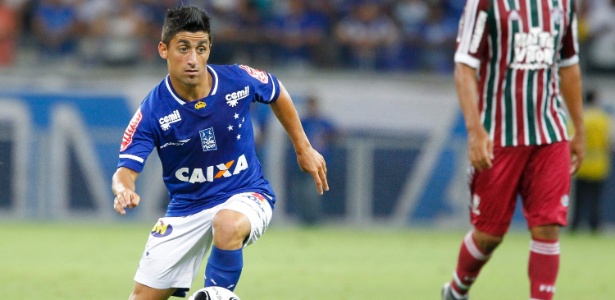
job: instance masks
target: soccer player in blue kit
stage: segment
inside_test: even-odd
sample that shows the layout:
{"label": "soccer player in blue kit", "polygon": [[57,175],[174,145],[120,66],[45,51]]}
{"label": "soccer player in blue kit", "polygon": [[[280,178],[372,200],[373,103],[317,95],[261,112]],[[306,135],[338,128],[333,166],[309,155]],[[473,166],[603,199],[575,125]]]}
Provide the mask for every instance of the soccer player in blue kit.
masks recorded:
{"label": "soccer player in blue kit", "polygon": [[158,50],[161,57],[167,61],[168,74],[145,98],[131,120],[124,134],[120,150],[118,167],[112,179],[115,211],[122,215],[140,203],[140,197],[135,191],[135,182],[152,150],[156,149],[162,164],[164,182],[169,192],[170,200],[165,216],[159,219],[150,234],[134,278],[135,284],[129,299],[167,299],[171,296],[185,296],[207,252],[211,248],[205,271],[205,286],[220,286],[233,290],[237,284],[243,267],[243,248],[260,238],[270,222],[276,198],[271,186],[263,176],[255,151],[255,144],[249,108],[253,101],[268,104],[292,141],[300,169],[312,175],[319,195],[328,190],[326,163],[322,155],[313,149],[306,136],[289,93],[274,75],[243,65],[208,65],[212,42],[209,16],[195,5],[171,8],[166,15]]}

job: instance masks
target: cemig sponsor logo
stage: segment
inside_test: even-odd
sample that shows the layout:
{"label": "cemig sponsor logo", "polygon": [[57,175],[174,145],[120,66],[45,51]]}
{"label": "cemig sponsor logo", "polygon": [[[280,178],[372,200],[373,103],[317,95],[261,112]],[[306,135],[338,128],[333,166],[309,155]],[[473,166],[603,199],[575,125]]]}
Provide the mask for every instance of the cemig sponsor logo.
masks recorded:
{"label": "cemig sponsor logo", "polygon": [[183,167],[176,170],[175,175],[177,179],[183,182],[196,183],[212,182],[216,179],[223,178],[227,178],[238,174],[249,167],[246,157],[242,154],[237,160],[232,160],[228,162],[202,168],[193,168]]}
{"label": "cemig sponsor logo", "polygon": [[525,69],[532,70],[548,68],[554,64],[555,52],[555,39],[557,35],[557,31],[553,32],[546,32],[539,28],[531,28],[529,32],[519,32],[514,34],[514,59],[511,66],[515,69]]}
{"label": "cemig sponsor logo", "polygon": [[227,102],[231,107],[235,107],[238,103],[238,101],[245,98],[249,96],[250,92],[250,90],[249,86],[245,86],[244,89],[228,94],[224,97]]}
{"label": "cemig sponsor logo", "polygon": [[142,115],[140,109],[138,109],[132,118],[124,133],[121,144],[120,151],[124,151],[132,142],[134,134],[139,124],[142,119]]}
{"label": "cemig sponsor logo", "polygon": [[178,110],[174,110],[172,113],[166,116],[159,119],[159,122],[161,126],[161,128],[164,132],[170,128],[171,124],[181,121],[181,116]]}

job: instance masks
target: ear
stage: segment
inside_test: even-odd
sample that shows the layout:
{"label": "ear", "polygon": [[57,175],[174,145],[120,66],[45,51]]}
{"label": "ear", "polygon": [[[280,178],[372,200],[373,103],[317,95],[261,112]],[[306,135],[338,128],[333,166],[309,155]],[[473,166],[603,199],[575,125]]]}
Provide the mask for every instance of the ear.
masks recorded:
{"label": "ear", "polygon": [[166,44],[161,41],[158,45],[158,50],[160,57],[166,60],[168,57],[168,49]]}

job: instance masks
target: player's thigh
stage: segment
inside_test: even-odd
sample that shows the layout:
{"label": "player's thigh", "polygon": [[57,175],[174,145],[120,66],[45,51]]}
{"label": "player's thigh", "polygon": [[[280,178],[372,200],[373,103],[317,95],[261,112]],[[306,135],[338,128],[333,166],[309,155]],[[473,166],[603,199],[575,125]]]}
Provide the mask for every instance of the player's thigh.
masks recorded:
{"label": "player's thigh", "polygon": [[272,210],[271,206],[267,200],[269,196],[254,192],[246,192],[232,196],[224,203],[218,206],[219,211],[225,209],[239,212],[246,216],[250,223],[250,232],[244,242],[244,247],[255,242],[262,236],[268,227],[272,217]]}
{"label": "player's thigh", "polygon": [[129,298],[129,300],[158,300],[158,299],[162,300],[169,299],[176,289],[172,288],[168,289],[155,289],[145,285],[135,282],[134,289]]}
{"label": "player's thigh", "polygon": [[529,162],[522,180],[521,191],[523,201],[524,213],[528,222],[529,227],[554,224],[564,226],[566,225],[567,213],[568,209],[571,178],[570,169],[570,151],[568,142],[560,142],[537,147],[533,153]]}
{"label": "player's thigh", "polygon": [[502,147],[494,149],[494,158],[492,168],[471,174],[470,183],[471,197],[470,210],[472,223],[476,229],[492,235],[500,236],[506,233],[515,210],[519,184],[523,171],[525,165],[531,149],[527,147]]}
{"label": "player's thigh", "polygon": [[211,222],[215,209],[207,209],[196,214],[184,217],[166,217],[160,218],[152,230],[149,237],[135,276],[135,281],[142,284],[156,289],[179,288],[189,288],[194,277],[212,241]]}

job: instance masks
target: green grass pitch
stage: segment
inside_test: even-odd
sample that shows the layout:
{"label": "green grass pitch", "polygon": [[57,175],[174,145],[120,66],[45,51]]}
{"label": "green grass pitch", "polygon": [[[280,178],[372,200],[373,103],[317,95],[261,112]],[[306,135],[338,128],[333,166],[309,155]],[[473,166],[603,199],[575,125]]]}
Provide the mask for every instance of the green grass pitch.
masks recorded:
{"label": "green grass pitch", "polygon": [[[324,227],[311,229],[273,227],[259,241],[244,251],[244,270],[236,292],[242,300],[319,299],[353,300],[390,299],[439,299],[440,286],[451,277],[464,231],[443,231],[427,229],[361,229]],[[51,300],[102,300],[127,299],[133,284],[132,279],[149,231],[153,225],[121,222],[112,224],[60,223],[0,223],[0,281],[1,299],[10,300],[44,299]],[[555,300],[602,300],[615,299],[615,237],[611,235],[597,237],[579,234],[575,236],[563,235],[561,240],[562,258]],[[507,300],[528,299],[527,260],[529,246],[528,233],[521,231],[512,231],[482,272],[472,291],[472,300],[490,299]],[[192,292],[203,284],[202,270],[194,283]]]}

